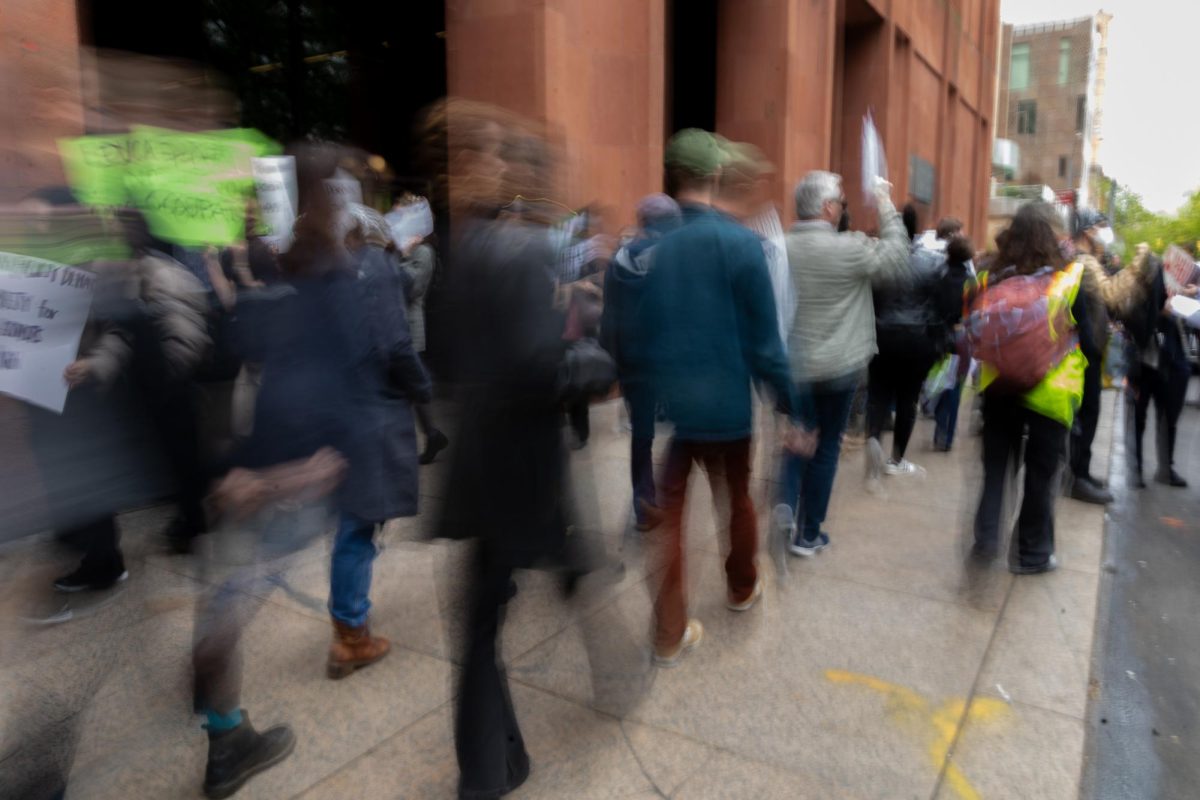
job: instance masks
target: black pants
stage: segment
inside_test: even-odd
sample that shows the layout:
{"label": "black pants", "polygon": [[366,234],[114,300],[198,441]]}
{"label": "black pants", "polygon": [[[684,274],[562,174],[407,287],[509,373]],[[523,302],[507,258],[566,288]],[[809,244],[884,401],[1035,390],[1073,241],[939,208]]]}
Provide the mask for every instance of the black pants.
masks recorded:
{"label": "black pants", "polygon": [[1064,426],[1022,406],[1019,397],[987,394],[984,399],[983,456],[984,475],[982,494],[975,521],[975,543],[981,549],[994,550],[998,547],[1005,486],[1010,474],[1016,475],[1022,452],[1025,467],[1024,496],[1017,524],[1017,552],[1020,565],[1032,567],[1043,566],[1054,552],[1054,518],[1055,478],[1066,446],[1067,430]]}
{"label": "black pants", "polygon": [[512,565],[497,555],[487,542],[479,542],[471,578],[466,653],[460,681],[455,722],[455,745],[460,772],[459,797],[480,798],[498,797],[528,776],[529,760],[515,715],[498,646],[506,605],[512,595],[511,589]]}
{"label": "black pants", "polygon": [[181,385],[163,397],[151,398],[150,417],[161,443],[162,451],[175,478],[176,496],[182,528],[175,534],[187,538],[197,536],[206,530],[205,516],[202,505],[209,477],[207,469],[202,462],[195,386]]}
{"label": "black pants", "polygon": [[122,553],[119,547],[119,538],[114,516],[107,515],[86,524],[75,526],[64,532],[59,532],[62,538],[82,548],[83,556],[80,566],[85,573],[100,583],[114,579],[125,571],[125,566]]}
{"label": "black pants", "polygon": [[568,414],[571,427],[581,444],[586,443],[590,435],[590,401],[586,398],[573,401],[568,405]]}
{"label": "black pants", "polygon": [[893,406],[896,414],[893,436],[892,459],[899,462],[903,458],[916,421],[917,405],[922,386],[934,362],[931,352],[908,353],[882,350],[871,362],[869,369],[867,422],[867,433],[869,437],[880,439]]}
{"label": "black pants", "polygon": [[1173,454],[1177,432],[1177,425],[1184,405],[1189,377],[1186,367],[1171,366],[1161,369],[1154,369],[1141,364],[1140,370],[1129,376],[1127,399],[1134,413],[1134,442],[1135,462],[1139,477],[1143,471],[1143,441],[1149,405],[1153,399],[1156,415],[1156,445],[1159,474],[1167,474],[1173,466]]}
{"label": "black pants", "polygon": [[1077,478],[1090,478],[1091,452],[1100,414],[1103,371],[1103,365],[1101,359],[1093,359],[1088,365],[1084,374],[1084,383],[1081,405],[1076,415],[1070,438],[1070,465],[1072,475]]}

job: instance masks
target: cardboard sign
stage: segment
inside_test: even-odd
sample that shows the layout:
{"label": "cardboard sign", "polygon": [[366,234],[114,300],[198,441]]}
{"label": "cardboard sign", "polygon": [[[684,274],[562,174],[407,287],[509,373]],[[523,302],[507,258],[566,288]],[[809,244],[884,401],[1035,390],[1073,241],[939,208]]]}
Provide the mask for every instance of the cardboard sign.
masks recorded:
{"label": "cardboard sign", "polygon": [[1168,290],[1175,292],[1195,282],[1196,263],[1186,251],[1176,245],[1172,245],[1163,252],[1163,268]]}
{"label": "cardboard sign", "polygon": [[29,256],[0,252],[0,392],[61,414],[65,404],[68,388],[63,377],[64,369],[75,360],[83,328],[89,314],[94,276],[86,271]]}

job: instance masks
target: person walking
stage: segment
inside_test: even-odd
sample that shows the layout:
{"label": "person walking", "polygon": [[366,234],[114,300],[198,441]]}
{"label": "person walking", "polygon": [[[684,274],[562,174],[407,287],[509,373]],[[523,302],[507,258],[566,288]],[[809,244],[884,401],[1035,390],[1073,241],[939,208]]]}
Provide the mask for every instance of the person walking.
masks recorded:
{"label": "person walking", "polygon": [[[1087,352],[1095,352],[1087,306],[1080,290],[1084,268],[1077,262],[1068,263],[1060,250],[1052,226],[1053,208],[1031,203],[1019,209],[1010,227],[997,236],[998,251],[991,269],[980,276],[981,293],[972,310],[970,326],[977,357],[983,362],[981,384],[983,391],[983,487],[975,518],[973,556],[984,561],[995,558],[999,550],[1003,495],[1008,476],[1017,474],[1017,461],[1024,461],[1024,494],[1018,519],[1014,555],[1008,568],[1015,574],[1034,574],[1056,570],[1054,530],[1055,479],[1065,452],[1067,437],[1083,393],[1083,375]],[[1007,373],[1032,364],[1049,366],[1040,377],[1025,374],[1020,382]],[[1010,359],[998,368],[999,359]],[[1031,383],[1033,388],[1015,389]]]}
{"label": "person walking", "polygon": [[389,248],[392,236],[381,214],[365,206],[352,205],[346,241],[362,304],[360,313],[368,335],[369,359],[359,366],[352,397],[355,447],[348,453],[350,465],[347,480],[339,498],[340,516],[332,553],[329,606],[334,632],[327,662],[327,676],[337,680],[384,657],[391,647],[386,638],[371,635],[368,623],[373,562],[378,552],[373,538],[387,520],[417,515],[419,490],[413,403],[429,402],[431,395],[430,379],[414,349],[405,314],[399,267]]}
{"label": "person walking", "polygon": [[681,224],[681,214],[678,204],[666,194],[652,194],[642,199],[637,206],[638,230],[634,237],[620,247],[605,274],[603,311],[601,321],[601,343],[616,361],[620,388],[627,407],[632,430],[630,450],[630,465],[635,523],[640,531],[650,530],[658,520],[658,505],[654,482],[652,456],[656,417],[656,401],[651,384],[645,343],[636,335],[637,316],[654,261],[654,255],[657,243]]}
{"label": "person walking", "polygon": [[[723,158],[722,147],[710,132],[685,128],[669,140],[664,156],[668,187],[683,211],[683,226],[658,244],[639,323],[649,344],[653,386],[675,428],[658,485],[664,521],[657,531],[657,544],[663,571],[655,602],[654,659],[659,666],[671,667],[702,641],[701,621],[688,616],[682,521],[688,479],[694,462],[703,465],[716,497],[724,493],[728,502],[728,555],[725,566],[728,608],[735,611],[749,611],[762,595],[763,587],[756,568],[757,522],[749,491],[752,419],[751,381],[760,381],[770,387],[780,410],[790,415],[795,403],[762,244],[757,236],[712,206]],[[809,437],[789,434],[788,446],[804,448]]]}
{"label": "person walking", "polygon": [[[395,222],[389,221],[405,282],[406,313],[414,351],[423,359],[427,344],[425,304],[438,262],[436,251],[426,238],[434,227],[426,200],[421,198],[411,200],[408,206],[400,206],[389,215],[398,215]],[[432,464],[440,453],[449,445],[449,438],[435,425],[431,403],[418,402],[413,404],[413,410],[419,427],[425,438],[425,446],[418,459],[420,465]],[[394,240],[398,232],[405,237],[403,241]]]}
{"label": "person walking", "polygon": [[537,125],[482,103],[452,99],[436,105],[427,121],[431,133],[439,131],[456,149],[436,170],[455,163],[455,175],[471,176],[453,196],[458,221],[446,291],[458,318],[449,345],[450,369],[461,395],[461,423],[450,451],[449,468],[435,536],[473,542],[465,576],[465,640],[455,704],[454,735],[459,772],[458,797],[478,799],[503,797],[529,779],[530,761],[509,691],[500,645],[507,604],[519,590],[514,578],[519,570],[555,568],[564,578],[563,591],[570,595],[593,565],[584,555],[569,496],[562,419],[564,402],[608,392],[617,373],[605,351],[585,341],[568,344],[564,339],[564,313],[554,304],[558,258],[549,230],[561,211],[547,203],[532,201],[515,206],[513,197],[548,197],[553,178],[551,151]]}
{"label": "person walking", "polygon": [[1135,468],[1129,476],[1133,488],[1145,488],[1143,443],[1150,401],[1155,405],[1157,469],[1153,480],[1175,488],[1187,488],[1188,482],[1174,468],[1174,450],[1179,419],[1183,409],[1190,372],[1179,321],[1169,315],[1165,308],[1169,296],[1161,260],[1150,252],[1147,244],[1138,245],[1136,258],[1120,275],[1132,269],[1142,270],[1150,285],[1140,304],[1121,318],[1128,336],[1127,348],[1129,368],[1126,397],[1127,409],[1133,413],[1134,425],[1128,432],[1132,439],[1128,444],[1135,455]]}
{"label": "person walking", "polygon": [[948,453],[952,448],[955,437],[962,392],[971,361],[965,341],[965,332],[962,326],[964,308],[968,307],[973,299],[976,287],[972,264],[975,251],[970,240],[960,234],[954,234],[946,244],[946,264],[937,289],[939,313],[944,324],[948,352],[954,355],[954,374],[950,375],[951,384],[934,401],[935,415],[934,450]]}
{"label": "person walking", "polygon": [[1084,269],[1082,289],[1087,305],[1097,352],[1087,354],[1088,364],[1084,374],[1084,391],[1081,405],[1071,432],[1069,457],[1070,477],[1070,497],[1083,502],[1102,505],[1112,502],[1113,496],[1103,482],[1090,475],[1091,451],[1099,420],[1104,367],[1103,360],[1109,337],[1109,318],[1127,316],[1140,305],[1153,283],[1145,269],[1147,259],[1140,259],[1132,268],[1113,275],[1108,274],[1101,262],[1113,237],[1106,217],[1093,209],[1081,208],[1073,216],[1069,250]]}
{"label": "person walking", "polygon": [[[870,362],[868,379],[867,474],[869,488],[878,488],[881,475],[924,475],[924,470],[906,459],[905,454],[915,423],[921,389],[930,370],[947,349],[944,315],[939,307],[938,285],[946,269],[946,257],[943,251],[914,243],[911,255],[911,270],[895,279],[877,282],[873,294],[877,348],[878,352]],[[895,416],[890,459],[885,460],[881,438],[894,409]]]}
{"label": "person walking", "polygon": [[787,236],[789,266],[796,295],[796,312],[789,337],[789,357],[792,377],[802,400],[799,419],[804,428],[818,432],[815,452],[810,457],[794,453],[784,455],[779,500],[773,512],[777,534],[785,537],[791,553],[805,558],[827,547],[831,539],[823,530],[841,449],[841,439],[862,374],[877,351],[872,288],[876,282],[904,280],[909,268],[909,236],[890,198],[889,186],[882,181],[874,191],[880,224],[880,238],[873,239],[859,232],[838,233],[836,226],[846,205],[840,175],[817,170],[803,177],[794,191],[798,219]]}

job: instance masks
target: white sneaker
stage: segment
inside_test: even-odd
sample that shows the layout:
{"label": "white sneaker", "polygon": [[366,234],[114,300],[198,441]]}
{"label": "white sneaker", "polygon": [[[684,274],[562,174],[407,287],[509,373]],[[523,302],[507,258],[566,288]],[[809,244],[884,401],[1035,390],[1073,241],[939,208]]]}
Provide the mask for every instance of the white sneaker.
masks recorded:
{"label": "white sneaker", "polygon": [[668,651],[656,651],[654,655],[654,662],[657,666],[667,668],[674,667],[689,652],[699,645],[703,638],[703,627],[698,619],[689,619],[682,638],[676,646]]}
{"label": "white sneaker", "polygon": [[865,453],[866,467],[866,480],[869,484],[872,482],[878,482],[882,476],[885,468],[885,459],[881,443],[877,438],[872,437],[867,440]]}
{"label": "white sneaker", "polygon": [[736,602],[731,599],[727,600],[727,606],[731,611],[740,612],[747,611],[754,607],[763,594],[763,586],[762,579],[758,577],[749,597],[745,600],[740,602]]}
{"label": "white sneaker", "polygon": [[905,459],[901,459],[898,463],[890,459],[884,467],[886,474],[895,476],[902,475],[908,475],[918,477],[923,477],[927,474],[925,469]]}

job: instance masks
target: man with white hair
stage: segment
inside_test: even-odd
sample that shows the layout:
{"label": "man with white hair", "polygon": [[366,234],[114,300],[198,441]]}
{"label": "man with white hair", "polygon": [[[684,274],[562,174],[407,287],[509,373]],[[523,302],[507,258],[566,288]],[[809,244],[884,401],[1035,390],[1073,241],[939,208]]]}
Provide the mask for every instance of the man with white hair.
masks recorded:
{"label": "man with white hair", "polygon": [[821,530],[828,508],[840,450],[840,445],[855,391],[865,369],[877,351],[872,286],[885,280],[906,278],[909,267],[909,238],[889,195],[890,185],[879,180],[874,195],[879,217],[880,239],[873,239],[860,232],[838,233],[836,226],[846,206],[840,175],[817,170],[805,176],[795,188],[797,221],[787,235],[788,261],[797,304],[789,335],[789,360],[801,400],[799,418],[805,428],[818,430],[818,445],[811,458],[785,453],[779,501],[774,514],[779,535],[786,535],[790,553],[808,558],[829,545],[829,536]]}

